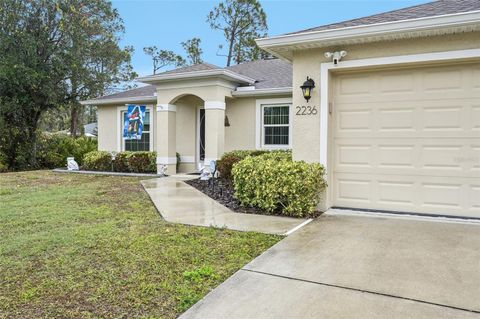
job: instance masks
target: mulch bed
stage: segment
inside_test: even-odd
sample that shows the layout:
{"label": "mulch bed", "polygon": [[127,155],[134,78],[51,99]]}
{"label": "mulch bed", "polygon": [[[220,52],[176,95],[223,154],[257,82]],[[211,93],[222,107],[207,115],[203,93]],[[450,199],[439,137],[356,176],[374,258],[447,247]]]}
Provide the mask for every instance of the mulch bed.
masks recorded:
{"label": "mulch bed", "polygon": [[[203,181],[199,179],[187,180],[185,182],[230,209],[235,212],[240,213],[283,216],[280,210],[268,213],[258,208],[249,206],[247,207],[242,205],[234,196],[234,188],[231,181],[223,178],[216,178],[213,183],[211,181]],[[320,216],[323,213],[316,211],[311,213],[308,217],[313,218]]]}

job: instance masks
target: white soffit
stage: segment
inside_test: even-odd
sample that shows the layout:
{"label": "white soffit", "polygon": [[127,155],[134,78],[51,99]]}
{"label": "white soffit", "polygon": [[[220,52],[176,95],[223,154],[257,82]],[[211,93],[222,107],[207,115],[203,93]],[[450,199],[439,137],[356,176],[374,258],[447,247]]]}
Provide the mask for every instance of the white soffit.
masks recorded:
{"label": "white soffit", "polygon": [[279,57],[287,60],[291,60],[293,56],[293,50],[327,47],[337,45],[346,45],[366,43],[387,40],[392,40],[416,38],[420,37],[450,34],[475,31],[480,31],[480,11],[474,11],[470,12],[405,20],[365,25],[355,26],[336,29],[331,29],[284,35],[256,40],[257,44],[263,49]]}

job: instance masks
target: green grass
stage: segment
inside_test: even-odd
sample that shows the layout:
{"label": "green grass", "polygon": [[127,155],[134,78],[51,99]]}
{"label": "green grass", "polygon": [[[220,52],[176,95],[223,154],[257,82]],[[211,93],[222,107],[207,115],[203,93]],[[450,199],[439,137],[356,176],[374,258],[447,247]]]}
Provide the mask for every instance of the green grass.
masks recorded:
{"label": "green grass", "polygon": [[136,178],[122,177],[90,176],[37,171],[31,172],[0,174],[0,318],[175,318],[241,267],[280,240],[278,236],[169,224],[160,217]]}

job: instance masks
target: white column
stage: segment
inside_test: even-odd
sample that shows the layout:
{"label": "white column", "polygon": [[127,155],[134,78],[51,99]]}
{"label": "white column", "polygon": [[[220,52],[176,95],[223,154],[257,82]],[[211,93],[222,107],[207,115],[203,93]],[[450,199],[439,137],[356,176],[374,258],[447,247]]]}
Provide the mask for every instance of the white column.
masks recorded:
{"label": "white column", "polygon": [[157,158],[156,162],[157,166],[157,173],[161,165],[166,165],[167,169],[166,174],[171,175],[176,174],[176,106],[171,104],[157,104],[156,136],[156,142]]}
{"label": "white column", "polygon": [[205,166],[208,171],[209,169],[210,161],[220,159],[224,152],[225,134],[225,128],[224,124],[226,103],[223,101],[205,101],[204,105],[205,111]]}

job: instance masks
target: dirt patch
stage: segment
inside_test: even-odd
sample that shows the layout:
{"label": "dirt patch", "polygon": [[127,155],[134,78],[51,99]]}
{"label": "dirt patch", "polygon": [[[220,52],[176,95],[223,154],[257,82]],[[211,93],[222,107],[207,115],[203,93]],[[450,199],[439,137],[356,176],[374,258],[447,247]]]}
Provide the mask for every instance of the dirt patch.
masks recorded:
{"label": "dirt patch", "polygon": [[[240,213],[267,215],[285,216],[279,209],[271,213],[266,212],[260,208],[248,206],[243,206],[238,199],[236,199],[234,195],[235,191],[232,181],[222,178],[216,178],[218,179],[207,181],[203,181],[199,179],[189,180],[185,182],[190,185],[235,212]],[[308,218],[315,218],[321,215],[322,212],[316,211],[309,214]]]}

